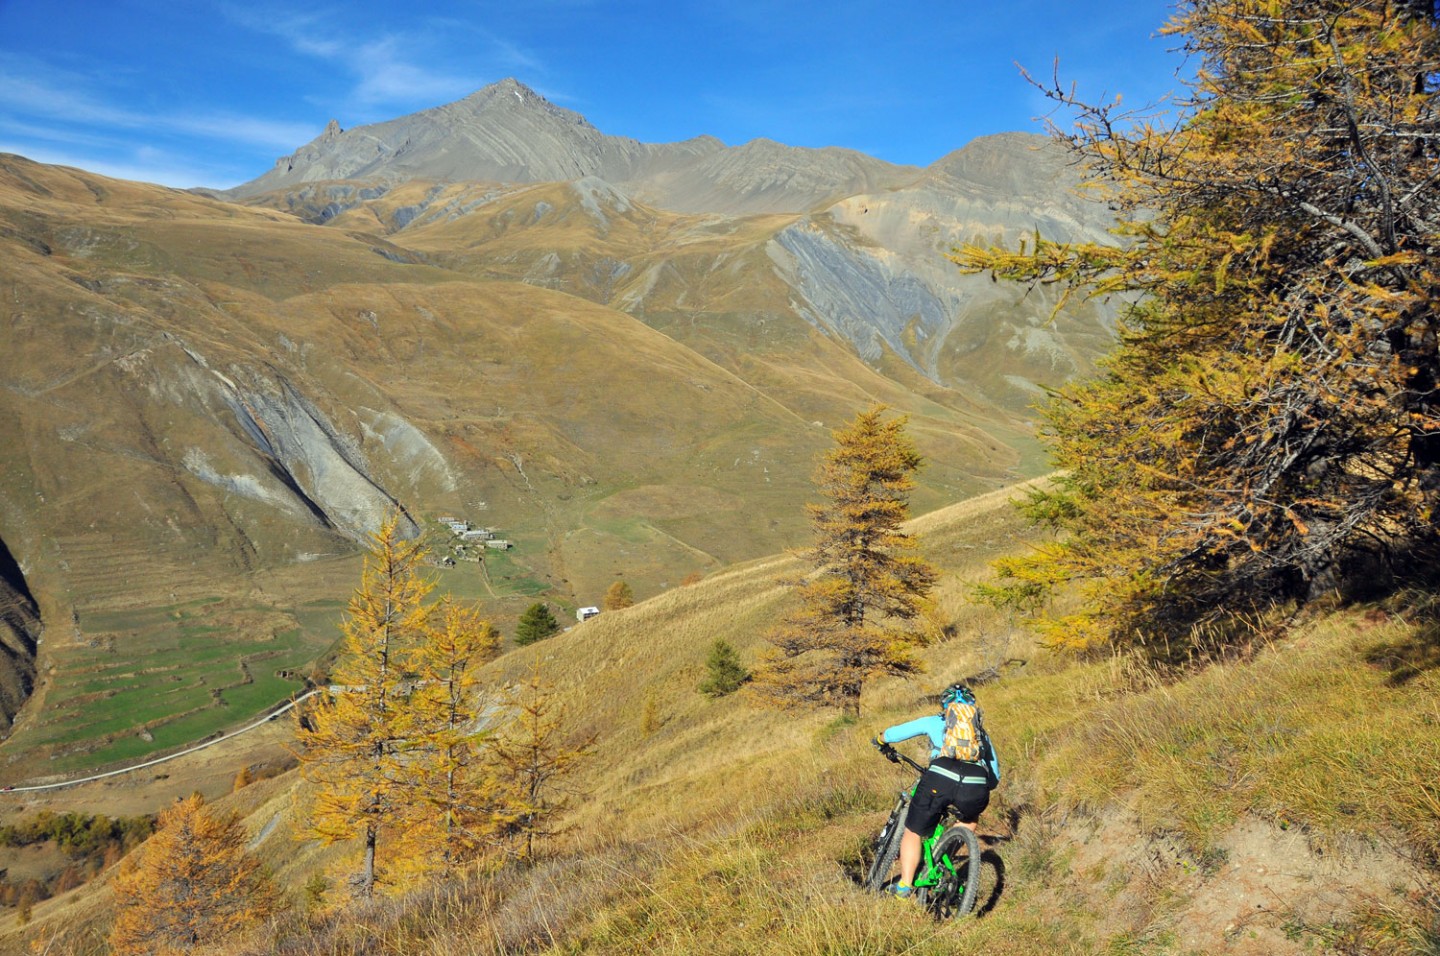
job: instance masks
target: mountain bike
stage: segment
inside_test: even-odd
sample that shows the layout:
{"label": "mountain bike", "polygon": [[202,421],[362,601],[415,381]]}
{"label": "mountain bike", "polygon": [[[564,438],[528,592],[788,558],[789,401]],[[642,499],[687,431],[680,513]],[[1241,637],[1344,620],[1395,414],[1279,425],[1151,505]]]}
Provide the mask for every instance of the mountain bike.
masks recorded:
{"label": "mountain bike", "polygon": [[[961,918],[973,910],[980,880],[981,850],[974,830],[958,822],[949,811],[922,843],[922,857],[913,882],[915,899],[938,919]],[[873,861],[864,884],[868,890],[884,891],[891,882],[891,871],[897,858],[906,815],[918,782],[918,775],[916,784],[900,791],[895,805],[875,844]],[[913,760],[887,746],[880,752],[893,762],[905,762],[921,776],[926,769]]]}

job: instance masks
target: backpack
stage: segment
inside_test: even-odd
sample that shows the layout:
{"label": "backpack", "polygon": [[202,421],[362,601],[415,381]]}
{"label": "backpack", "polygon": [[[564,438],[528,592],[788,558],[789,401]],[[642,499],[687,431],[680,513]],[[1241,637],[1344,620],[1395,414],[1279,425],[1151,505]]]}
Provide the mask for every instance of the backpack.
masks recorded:
{"label": "backpack", "polygon": [[994,790],[1000,783],[1000,770],[998,760],[983,722],[982,714],[972,692],[958,684],[948,688],[942,699],[946,702],[943,714],[944,730],[939,755],[982,766],[988,788]]}
{"label": "backpack", "polygon": [[949,702],[944,711],[945,728],[940,753],[943,756],[967,762],[979,762],[984,751],[989,749],[978,704],[958,698]]}

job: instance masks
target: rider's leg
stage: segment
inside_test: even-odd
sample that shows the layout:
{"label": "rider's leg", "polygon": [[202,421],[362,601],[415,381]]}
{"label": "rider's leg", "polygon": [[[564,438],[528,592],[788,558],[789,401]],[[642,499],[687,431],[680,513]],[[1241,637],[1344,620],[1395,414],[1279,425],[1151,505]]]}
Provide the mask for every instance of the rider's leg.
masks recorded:
{"label": "rider's leg", "polygon": [[899,852],[899,864],[900,868],[899,885],[907,887],[911,886],[921,858],[923,837],[906,827],[902,834]]}
{"label": "rider's leg", "polygon": [[978,819],[987,807],[990,799],[990,790],[985,786],[963,785],[957,789],[954,807],[960,824],[978,833]]}
{"label": "rider's leg", "polygon": [[934,832],[951,800],[951,780],[935,771],[933,764],[917,783],[905,821],[899,851],[900,874],[898,886],[907,889],[912,886],[922,855],[922,845],[926,835]]}

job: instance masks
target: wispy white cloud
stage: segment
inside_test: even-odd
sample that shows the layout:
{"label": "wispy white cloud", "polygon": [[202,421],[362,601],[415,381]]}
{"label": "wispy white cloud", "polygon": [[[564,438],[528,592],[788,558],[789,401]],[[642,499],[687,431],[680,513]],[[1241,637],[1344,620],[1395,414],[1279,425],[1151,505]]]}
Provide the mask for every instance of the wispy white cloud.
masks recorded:
{"label": "wispy white cloud", "polygon": [[[262,119],[226,112],[209,114],[152,112],[120,106],[92,93],[86,78],[31,63],[19,64],[11,58],[0,58],[0,107],[19,119],[9,124],[13,134],[14,122],[24,122],[35,136],[47,129],[49,138],[62,142],[93,135],[97,129],[129,130],[146,129],[271,149],[289,150],[319,133],[309,124]],[[84,130],[77,132],[71,124],[83,124]]]}
{"label": "wispy white cloud", "polygon": [[[293,51],[340,67],[354,80],[349,96],[356,107],[434,103],[465,95],[484,84],[481,75],[493,78],[513,69],[540,70],[539,60],[518,46],[471,23],[449,18],[422,20],[403,30],[368,34],[358,30],[339,36],[334,24],[351,22],[340,10],[316,10],[301,14],[274,12],[262,7],[224,4],[219,8],[230,21],[247,29],[282,40]],[[473,68],[448,69],[427,61],[438,49],[450,46],[457,32],[469,33],[480,40],[469,60],[487,65],[482,75]]]}
{"label": "wispy white cloud", "polygon": [[131,128],[143,125],[144,119],[133,111],[107,104],[93,97],[76,77],[63,74],[53,74],[53,78],[39,78],[20,69],[7,59],[0,59],[0,104],[20,114],[60,121],[94,123],[110,126]]}
{"label": "wispy white cloud", "polygon": [[234,24],[258,33],[279,38],[296,51],[307,55],[328,59],[342,52],[345,43],[340,38],[327,35],[331,24],[343,21],[345,15],[339,10],[317,9],[302,13],[253,5],[245,6],[223,2],[218,7],[223,16]]}
{"label": "wispy white cloud", "polygon": [[438,72],[415,65],[403,55],[407,42],[402,37],[388,37],[367,43],[343,55],[359,78],[352,95],[360,104],[369,105],[440,100],[463,95],[473,90],[476,84],[471,76]]}
{"label": "wispy white cloud", "polygon": [[0,107],[0,126],[8,136],[25,140],[46,142],[75,147],[98,148],[111,148],[115,143],[115,137],[96,132],[86,126],[60,125],[28,122],[8,114]]}
{"label": "wispy white cloud", "polygon": [[0,152],[19,154],[40,163],[78,168],[112,178],[151,183],[179,188],[206,186],[213,188],[228,188],[250,178],[231,170],[222,170],[206,167],[152,148],[141,148],[132,155],[122,159],[107,158],[91,153],[48,148],[31,142],[0,140]]}
{"label": "wispy white cloud", "polygon": [[288,151],[318,135],[322,130],[308,123],[267,120],[233,114],[219,113],[212,116],[185,114],[157,117],[154,121],[176,132]]}

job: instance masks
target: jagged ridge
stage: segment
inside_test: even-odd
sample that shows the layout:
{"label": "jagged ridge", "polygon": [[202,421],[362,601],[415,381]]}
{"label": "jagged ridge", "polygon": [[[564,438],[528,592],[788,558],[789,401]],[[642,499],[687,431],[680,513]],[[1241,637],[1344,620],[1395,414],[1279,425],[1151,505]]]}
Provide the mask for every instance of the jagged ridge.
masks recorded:
{"label": "jagged ridge", "polygon": [[384,122],[343,130],[334,119],[316,139],[278,161],[271,171],[226,193],[238,199],[318,181],[359,179],[515,182],[567,181],[592,176],[612,182],[638,197],[670,209],[738,213],[806,210],[843,196],[913,182],[920,170],[893,165],[849,149],[799,149],[760,139],[732,149],[708,135],[676,143],[649,144],[600,132],[579,114],[553,104],[515,79],[506,79],[455,102]]}

